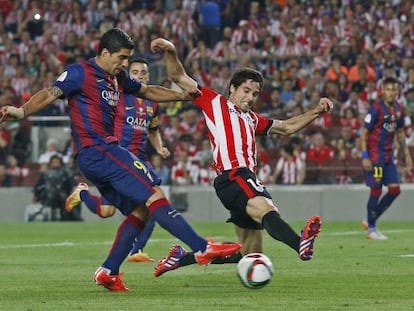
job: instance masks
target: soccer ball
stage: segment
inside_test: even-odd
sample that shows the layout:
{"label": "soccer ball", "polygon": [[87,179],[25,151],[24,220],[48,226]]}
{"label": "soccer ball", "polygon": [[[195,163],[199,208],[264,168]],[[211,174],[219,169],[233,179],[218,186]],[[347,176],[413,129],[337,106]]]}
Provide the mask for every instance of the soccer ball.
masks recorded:
{"label": "soccer ball", "polygon": [[237,267],[237,274],[242,284],[246,287],[252,289],[258,289],[263,287],[269,283],[272,277],[274,271],[272,262],[267,256],[261,253],[251,253],[246,255],[238,262]]}

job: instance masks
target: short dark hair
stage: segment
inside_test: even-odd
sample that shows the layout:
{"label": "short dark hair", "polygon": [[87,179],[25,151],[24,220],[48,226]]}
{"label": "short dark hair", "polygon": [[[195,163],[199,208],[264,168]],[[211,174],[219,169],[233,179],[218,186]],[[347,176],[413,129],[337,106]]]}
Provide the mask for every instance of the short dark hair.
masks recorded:
{"label": "short dark hair", "polygon": [[130,66],[134,63],[138,63],[147,64],[145,65],[149,66],[149,61],[144,58],[136,56],[131,56],[129,59],[128,64],[128,68],[130,68]]}
{"label": "short dark hair", "polygon": [[283,147],[283,150],[288,154],[292,156],[293,154],[294,149],[292,144],[287,143],[287,145],[286,143]]}
{"label": "short dark hair", "polygon": [[399,86],[399,82],[396,78],[392,77],[387,77],[383,80],[382,85],[384,86],[390,84],[398,84]]}
{"label": "short dark hair", "polygon": [[124,31],[118,28],[114,28],[109,30],[103,34],[100,40],[99,51],[99,55],[103,49],[107,49],[111,54],[119,51],[123,48],[130,49],[130,50],[134,49],[134,45],[133,41],[129,35]]}
{"label": "short dark hair", "polygon": [[253,80],[254,82],[258,82],[260,86],[260,90],[262,90],[263,85],[264,81],[263,76],[260,72],[254,69],[248,68],[243,68],[235,71],[232,75],[230,79],[229,86],[229,90],[231,85],[232,85],[236,88],[240,86],[240,85],[248,80]]}

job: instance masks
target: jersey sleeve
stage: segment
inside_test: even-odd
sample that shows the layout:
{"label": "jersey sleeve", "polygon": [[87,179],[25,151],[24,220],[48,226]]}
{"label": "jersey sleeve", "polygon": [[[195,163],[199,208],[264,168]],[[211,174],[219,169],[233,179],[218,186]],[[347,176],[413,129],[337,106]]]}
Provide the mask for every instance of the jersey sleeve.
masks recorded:
{"label": "jersey sleeve", "polygon": [[273,123],[273,121],[259,114],[255,113],[254,113],[257,119],[257,123],[256,132],[255,130],[256,135],[268,135],[270,131],[270,129]]}
{"label": "jersey sleeve", "polygon": [[80,64],[74,64],[69,66],[68,66],[64,72],[60,74],[60,75],[56,80],[53,85],[54,86],[59,88],[63,93],[63,97],[67,97],[76,92],[81,91],[84,81],[84,67]]}
{"label": "jersey sleeve", "polygon": [[370,130],[374,127],[376,119],[378,114],[377,109],[374,108],[376,107],[371,107],[368,111],[364,118],[364,128]]}
{"label": "jersey sleeve", "polygon": [[135,79],[132,79],[126,71],[125,72],[125,80],[124,89],[125,93],[129,93],[133,94],[137,92],[141,89],[141,82]]}
{"label": "jersey sleeve", "polygon": [[207,107],[206,106],[210,105],[212,101],[218,94],[214,91],[208,88],[204,87],[199,87],[198,85],[198,89],[202,92],[202,95],[198,97],[193,101],[195,105],[196,105],[202,109],[204,109]]}
{"label": "jersey sleeve", "polygon": [[150,125],[149,126],[149,130],[157,130],[159,125],[159,105],[157,103],[153,103],[152,110],[153,108],[153,114]]}

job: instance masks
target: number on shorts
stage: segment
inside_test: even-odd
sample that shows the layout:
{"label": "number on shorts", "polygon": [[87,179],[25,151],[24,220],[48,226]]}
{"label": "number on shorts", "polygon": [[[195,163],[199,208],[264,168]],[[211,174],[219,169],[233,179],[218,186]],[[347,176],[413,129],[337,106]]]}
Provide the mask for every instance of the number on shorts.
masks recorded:
{"label": "number on shorts", "polygon": [[246,180],[248,181],[247,182],[254,188],[255,188],[255,190],[259,192],[263,192],[264,191],[264,187],[261,183],[259,179],[255,179],[257,180],[255,182],[254,180],[250,178]]}
{"label": "number on shorts", "polygon": [[134,162],[134,166],[138,169],[143,171],[146,176],[152,181],[153,181],[153,179],[150,173],[146,167],[145,165],[144,165],[140,162],[136,160]]}
{"label": "number on shorts", "polygon": [[373,177],[376,179],[381,179],[383,176],[383,167],[379,166],[374,166],[373,169]]}

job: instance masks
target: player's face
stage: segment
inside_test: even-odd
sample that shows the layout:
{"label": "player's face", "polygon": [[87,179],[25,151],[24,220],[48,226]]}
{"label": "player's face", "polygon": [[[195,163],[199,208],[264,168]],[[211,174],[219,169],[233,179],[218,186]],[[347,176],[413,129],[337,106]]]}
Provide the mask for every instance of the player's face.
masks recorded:
{"label": "player's face", "polygon": [[393,83],[392,84],[388,84],[384,85],[382,90],[383,94],[383,99],[386,104],[392,104],[396,99],[398,92],[398,88],[397,84]]}
{"label": "player's face", "polygon": [[230,87],[230,93],[229,100],[238,107],[244,112],[251,110],[252,106],[258,98],[260,91],[260,84],[250,79],[249,79],[236,88],[232,84]]}
{"label": "player's face", "polygon": [[147,64],[143,63],[135,62],[130,65],[129,72],[130,77],[139,81],[145,84],[147,84],[149,80],[149,73]]}
{"label": "player's face", "polygon": [[109,53],[109,51],[104,51],[102,54],[102,58],[105,63],[105,70],[111,75],[116,75],[120,73],[123,68],[127,68],[128,62],[128,58],[131,56],[132,50],[124,48],[123,47],[120,51],[112,53]]}

